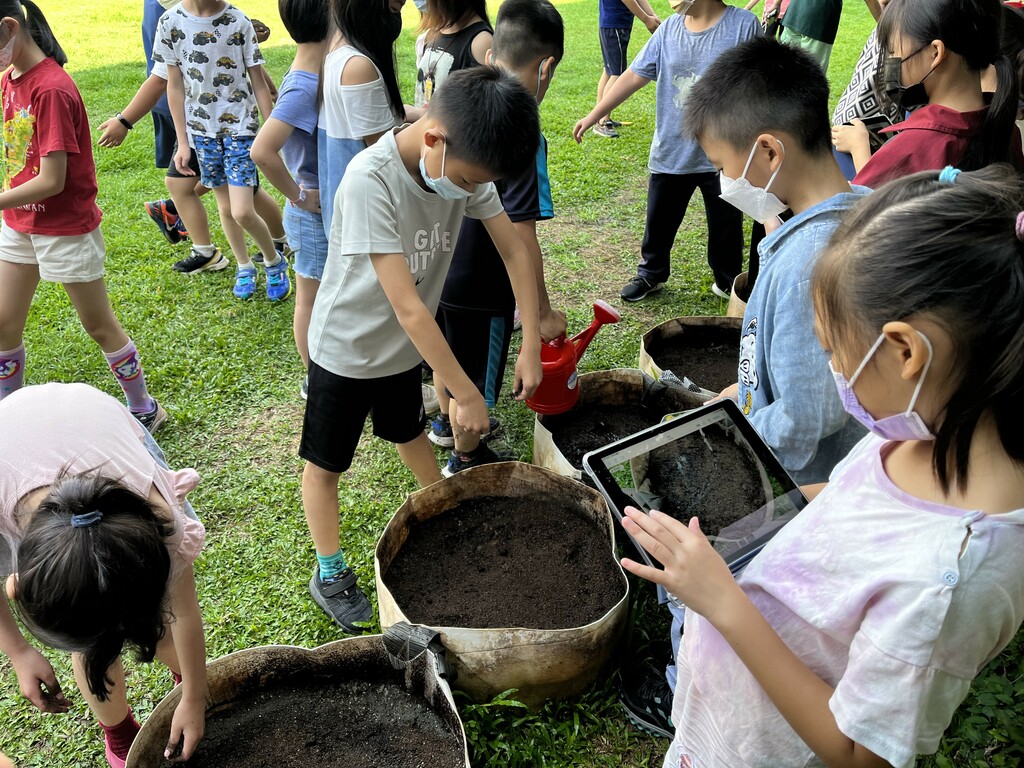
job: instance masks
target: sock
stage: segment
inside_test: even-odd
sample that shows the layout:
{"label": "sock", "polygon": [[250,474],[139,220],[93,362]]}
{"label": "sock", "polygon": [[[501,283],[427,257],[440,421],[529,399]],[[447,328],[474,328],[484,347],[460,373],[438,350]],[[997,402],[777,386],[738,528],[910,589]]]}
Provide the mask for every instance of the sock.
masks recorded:
{"label": "sock", "polygon": [[126,759],[130,748],[141,726],[135,719],[130,709],[128,714],[122,722],[114,726],[107,726],[99,723],[104,732],[107,744],[114,755],[121,759]]}
{"label": "sock", "polygon": [[24,382],[24,370],[26,355],[24,344],[20,344],[17,348],[7,351],[0,351],[0,400],[23,386]]}
{"label": "sock", "polygon": [[166,210],[173,215],[178,215],[176,207],[172,199],[168,198],[163,201]]}
{"label": "sock", "polygon": [[128,344],[116,352],[104,354],[128,402],[129,410],[135,413],[147,413],[153,410],[154,402],[148,392],[138,352],[133,342],[129,339]]}
{"label": "sock", "polygon": [[328,581],[339,576],[348,566],[340,549],[337,553],[329,556],[323,556],[318,553],[316,555],[320,569],[320,577],[322,581]]}
{"label": "sock", "polygon": [[282,258],[283,258],[279,251],[275,250],[275,257],[273,261],[270,261],[264,253],[264,268],[272,267],[276,266],[281,263]]}
{"label": "sock", "polygon": [[205,257],[209,257],[213,256],[216,250],[215,246],[211,244],[203,245],[193,244],[193,249]]}

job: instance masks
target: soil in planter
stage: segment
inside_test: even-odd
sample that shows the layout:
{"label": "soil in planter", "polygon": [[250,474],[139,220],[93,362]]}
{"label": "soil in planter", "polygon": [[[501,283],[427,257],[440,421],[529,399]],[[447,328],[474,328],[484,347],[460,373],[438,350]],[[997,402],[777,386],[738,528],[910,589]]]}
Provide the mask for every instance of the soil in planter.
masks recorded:
{"label": "soil in planter", "polygon": [[608,532],[592,522],[574,498],[535,494],[517,497],[483,497],[463,501],[450,511],[413,526],[406,541],[382,578],[409,621],[436,627],[562,629],[587,625],[603,617],[625,594],[625,582],[612,554]]}
{"label": "soil in planter", "polygon": [[465,765],[460,739],[423,700],[396,682],[372,682],[355,680],[311,685],[281,685],[237,699],[228,707],[208,714],[204,739],[191,759],[184,765],[190,768],[250,768],[263,765],[284,768],[460,768]]}
{"label": "soil in planter", "polygon": [[544,417],[544,425],[552,434],[553,441],[569,463],[576,468],[582,468],[583,457],[586,453],[641,431],[658,423],[665,414],[671,412],[649,407],[638,402],[622,405],[578,405],[564,414]]}
{"label": "soil in planter", "polygon": [[718,427],[709,427],[651,451],[647,470],[650,492],[662,497],[661,510],[684,522],[695,516],[699,517],[703,533],[715,536],[724,528],[753,513],[766,503],[764,488],[759,470],[751,454]]}
{"label": "soil in planter", "polygon": [[661,370],[670,370],[681,378],[686,377],[704,389],[717,393],[737,381],[738,373],[739,351],[738,344],[722,343],[697,347],[685,346],[683,341],[689,337],[684,334],[669,340],[662,340],[650,354],[652,359]]}

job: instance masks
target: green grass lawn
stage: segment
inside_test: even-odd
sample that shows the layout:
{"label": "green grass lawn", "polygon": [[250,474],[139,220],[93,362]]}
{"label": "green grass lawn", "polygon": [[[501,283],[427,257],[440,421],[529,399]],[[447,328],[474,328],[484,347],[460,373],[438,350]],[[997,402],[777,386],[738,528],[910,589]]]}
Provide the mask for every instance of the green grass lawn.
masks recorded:
{"label": "green grass lawn", "polygon": [[[230,297],[231,271],[189,278],[172,273],[169,265],[183,253],[168,246],[148,220],[140,203],[163,196],[162,173],[153,167],[152,125],[146,118],[118,150],[96,149],[110,294],[120,319],[141,350],[151,388],[172,416],[159,437],[173,467],[196,466],[204,480],[191,499],[208,527],[207,548],[196,569],[211,659],[244,647],[273,643],[315,646],[342,636],[306,593],[314,555],[301,510],[297,449],[303,406],[298,394],[301,366],[291,338],[291,305],[271,306],[265,299],[243,304]],[[591,108],[601,63],[596,30],[596,1],[557,2],[567,22],[568,49],[542,110],[558,219],[540,226],[553,302],[568,311],[571,331],[587,323],[593,299],[604,298],[619,304],[618,289],[634,272],[644,222],[646,159],[654,123],[653,88],[640,92],[616,114],[635,123],[615,142],[588,136],[581,148],[572,143],[570,128]],[[660,766],[667,742],[634,731],[618,711],[610,678],[582,697],[530,713],[504,702],[462,709],[477,766]],[[93,127],[125,105],[145,75],[140,38],[141,2],[124,0],[81,6],[68,0],[43,0],[42,6],[70,58],[69,67],[85,97]],[[1021,638],[987,668],[957,716],[937,758],[921,761],[926,766],[1020,765],[1024,756]],[[687,215],[673,255],[675,272],[666,289],[642,305],[623,307],[623,323],[603,329],[583,359],[582,370],[636,365],[641,332],[655,323],[679,315],[723,313],[726,305],[710,293],[702,209],[697,203]],[[100,732],[79,698],[67,716],[41,715],[19,696],[11,665],[2,659],[0,666],[0,748],[22,765],[52,768],[104,765]],[[342,544],[373,600],[372,548],[390,515],[416,485],[391,446],[367,436],[341,490]],[[84,381],[117,395],[117,388],[97,348],[81,329],[62,290],[45,284],[36,296],[26,336],[28,382]],[[845,85],[872,23],[863,5],[850,0],[829,69],[834,100]],[[137,715],[143,720],[172,684],[163,667],[129,664],[129,695]],[[253,0],[242,9],[272,26],[273,36],[265,47],[272,76],[279,82],[294,53],[271,0]],[[526,461],[531,455],[532,413],[505,399],[497,409],[504,426],[504,441]],[[415,10],[409,2],[398,57],[406,99],[411,99]],[[67,656],[48,653],[67,688],[73,688]],[[637,24],[630,52],[635,54],[648,34]],[[668,15],[667,0],[656,0],[656,11]]]}

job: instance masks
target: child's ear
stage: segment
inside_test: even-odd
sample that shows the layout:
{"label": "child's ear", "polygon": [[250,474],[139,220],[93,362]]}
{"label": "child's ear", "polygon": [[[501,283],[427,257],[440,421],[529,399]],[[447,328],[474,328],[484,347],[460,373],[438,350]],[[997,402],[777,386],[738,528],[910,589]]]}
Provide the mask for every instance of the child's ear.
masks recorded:
{"label": "child's ear", "polygon": [[885,324],[882,330],[886,338],[886,343],[894,345],[900,360],[901,369],[901,378],[905,380],[913,379],[931,362],[932,352],[929,341],[912,325],[903,321],[894,321]]}
{"label": "child's ear", "polygon": [[543,60],[540,66],[541,78],[550,83],[552,76],[553,78],[555,67],[557,62],[554,56],[550,56]]}
{"label": "child's ear", "polygon": [[777,166],[785,157],[785,147],[781,140],[772,134],[768,133],[763,133],[757,137],[756,144],[759,150],[767,155],[771,169],[774,170]]}
{"label": "child's ear", "polygon": [[14,601],[16,597],[17,574],[15,573],[8,576],[5,582],[5,590],[8,600]]}
{"label": "child's ear", "polygon": [[932,41],[930,45],[933,56],[930,66],[933,69],[941,64],[946,60],[949,50],[942,40],[937,39]]}
{"label": "child's ear", "polygon": [[488,48],[484,56],[485,63],[489,66],[495,66],[493,55],[493,48]]}
{"label": "child's ear", "polygon": [[434,148],[438,142],[444,140],[444,136],[443,132],[436,128],[430,128],[425,131],[424,136],[424,144],[430,149]]}

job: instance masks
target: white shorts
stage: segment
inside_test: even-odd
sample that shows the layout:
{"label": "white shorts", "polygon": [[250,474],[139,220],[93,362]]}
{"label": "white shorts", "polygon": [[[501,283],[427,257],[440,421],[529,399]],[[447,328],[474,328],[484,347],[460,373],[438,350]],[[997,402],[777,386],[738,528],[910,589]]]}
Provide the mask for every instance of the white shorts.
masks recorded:
{"label": "white shorts", "polygon": [[91,282],[104,277],[105,244],[99,227],[86,234],[58,236],[21,233],[3,224],[0,228],[0,260],[18,264],[37,265],[41,280],[58,283],[80,283]]}

